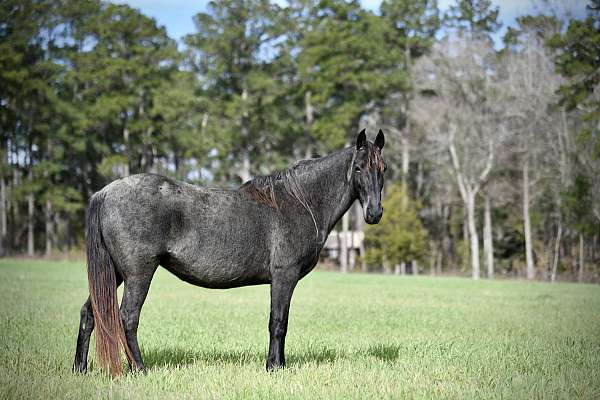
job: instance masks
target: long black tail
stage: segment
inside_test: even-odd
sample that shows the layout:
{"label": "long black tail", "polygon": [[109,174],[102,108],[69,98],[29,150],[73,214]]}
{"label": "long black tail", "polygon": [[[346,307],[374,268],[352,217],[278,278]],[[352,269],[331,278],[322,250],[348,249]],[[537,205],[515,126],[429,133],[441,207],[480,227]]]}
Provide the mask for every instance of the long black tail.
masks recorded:
{"label": "long black tail", "polygon": [[126,354],[130,361],[134,360],[126,340],[118,305],[117,294],[116,274],[113,262],[103,240],[100,222],[100,213],[106,194],[98,191],[90,200],[86,215],[87,245],[87,263],[89,290],[96,329],[96,357],[101,367],[114,376],[122,374],[122,366],[120,356],[120,345],[124,348]]}

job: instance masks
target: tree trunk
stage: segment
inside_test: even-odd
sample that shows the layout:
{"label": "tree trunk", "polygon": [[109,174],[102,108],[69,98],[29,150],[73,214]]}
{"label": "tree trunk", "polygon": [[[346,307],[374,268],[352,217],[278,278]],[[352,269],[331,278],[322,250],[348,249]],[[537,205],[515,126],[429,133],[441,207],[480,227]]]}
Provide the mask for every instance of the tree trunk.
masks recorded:
{"label": "tree trunk", "polygon": [[0,256],[4,256],[7,252],[6,246],[7,228],[7,190],[4,176],[1,176],[0,179]]}
{"label": "tree trunk", "polygon": [[396,264],[394,268],[394,274],[396,275],[400,275],[400,264]]}
{"label": "tree trunk", "polygon": [[[7,247],[8,223],[8,193],[6,180],[4,174],[0,178],[0,256],[4,256],[8,251]],[[2,164],[4,171],[10,170],[9,160],[8,135],[3,137],[1,152],[2,150]]]}
{"label": "tree trunk", "polygon": [[144,139],[141,164],[142,170],[146,173],[151,173],[154,162],[154,150],[152,144],[151,145],[152,129],[148,128],[144,134]]}
{"label": "tree trunk", "polygon": [[484,197],[484,249],[486,261],[487,274],[489,279],[494,279],[494,254],[493,245],[492,228],[491,207],[489,195],[485,194]]}
{"label": "tree trunk", "polygon": [[128,127],[125,125],[123,129],[123,137],[125,149],[124,151],[125,155],[125,160],[123,172],[124,177],[126,177],[130,175],[130,153],[129,138],[130,136]]}
{"label": "tree trunk", "polygon": [[[357,232],[364,232],[364,221],[363,216],[362,209],[359,203],[355,201],[354,211],[355,209],[355,223]],[[361,272],[367,272],[367,267],[365,258],[364,235],[363,233],[363,240],[359,240],[359,252],[361,267]]]}
{"label": "tree trunk", "polygon": [[53,232],[52,241],[54,248],[57,248],[59,252],[64,252],[64,241],[60,241],[59,233],[65,231],[64,226],[65,228],[65,221],[63,220],[58,212],[53,212]]}
{"label": "tree trunk", "polygon": [[[150,172],[154,162],[154,150],[151,142],[152,134],[152,127],[150,126],[144,131],[142,139],[142,152],[141,169],[146,173]],[[139,118],[143,119],[145,115],[144,102],[143,95],[139,107]]]}
{"label": "tree trunk", "polygon": [[469,248],[470,239],[469,236],[469,227],[468,208],[467,204],[464,204],[463,211],[463,270],[467,270],[469,266],[468,264],[470,255]]}
{"label": "tree trunk", "polygon": [[312,138],[311,134],[312,126],[314,122],[314,108],[312,104],[311,96],[312,94],[310,90],[305,92],[304,101],[305,99],[305,134],[308,141],[305,151],[304,159],[308,159],[312,158],[313,154]]}
{"label": "tree trunk", "polygon": [[241,167],[239,172],[239,176],[243,182],[249,181],[251,179],[250,168],[249,140],[250,132],[248,124],[248,120],[249,114],[246,106],[246,102],[249,96],[248,91],[244,83],[243,89],[241,95],[242,102],[244,103],[242,115],[240,120],[240,124],[242,140],[241,159],[242,157]]}
{"label": "tree trunk", "polygon": [[452,235],[451,229],[450,229],[452,214],[452,209],[450,205],[448,205],[443,208],[443,226],[442,249],[439,259],[438,264],[438,275],[441,274],[444,261],[445,257],[447,265],[449,265],[452,272],[456,273],[457,264],[456,257],[454,241]]}
{"label": "tree trunk", "polygon": [[250,158],[247,149],[244,149],[241,155],[242,159],[242,163],[241,168],[239,172],[239,176],[242,182],[243,183],[248,181],[251,179],[250,168]]}
{"label": "tree trunk", "polygon": [[585,268],[584,261],[584,239],[583,234],[579,233],[579,261],[578,278],[578,282],[580,283],[584,282],[584,266]]}
{"label": "tree trunk", "polygon": [[34,199],[33,194],[28,194],[27,197],[28,210],[27,225],[27,253],[30,257],[34,256]]}
{"label": "tree trunk", "polygon": [[529,211],[529,160],[526,160],[523,166],[523,209],[524,229],[526,253],[526,262],[527,266],[526,273],[527,279],[531,280],[535,278],[535,267],[533,257],[530,216]]}
{"label": "tree trunk", "polygon": [[52,249],[54,241],[54,228],[53,219],[52,202],[48,199],[46,202],[45,212],[45,216],[46,222],[45,220],[46,236],[46,243],[45,256],[49,258],[52,254]]}
{"label": "tree trunk", "polygon": [[412,268],[412,273],[414,276],[418,276],[419,274],[419,269],[417,260],[412,260],[411,264]]}
{"label": "tree trunk", "polygon": [[[401,138],[402,154],[402,183],[404,190],[406,190],[407,197],[410,192],[408,186],[408,177],[410,162],[410,156],[409,139],[411,131],[410,120],[409,116],[411,103],[410,92],[406,91],[402,95],[403,103],[403,110],[405,119],[404,132]],[[404,69],[410,77],[411,61],[411,52],[409,47],[405,45],[404,54],[405,52]]]}
{"label": "tree trunk", "polygon": [[417,164],[416,185],[414,196],[415,199],[420,199],[424,184],[425,181],[423,164],[420,160]]}
{"label": "tree trunk", "polygon": [[67,244],[67,251],[71,251],[73,246],[75,242],[73,228],[72,224],[69,218],[65,218],[65,228]]}
{"label": "tree trunk", "polygon": [[430,245],[431,253],[429,261],[430,263],[430,274],[431,276],[435,276],[436,272],[436,263],[439,251],[438,248],[437,243],[434,241],[430,241]]}
{"label": "tree trunk", "polygon": [[406,128],[405,132],[401,138],[402,156],[402,175],[401,182],[403,187],[407,194],[409,193],[407,185],[408,185],[408,177],[410,161],[410,153],[409,144],[407,136],[409,127],[408,126],[408,120],[407,122]]}
{"label": "tree trunk", "polygon": [[438,253],[436,259],[436,274],[437,276],[441,276],[442,272],[443,256],[443,246]]}
{"label": "tree trunk", "polygon": [[494,159],[493,142],[489,140],[489,148],[488,159],[485,168],[480,175],[476,184],[466,179],[461,170],[460,163],[454,143],[454,135],[455,131],[453,127],[450,132],[450,139],[448,147],[452,161],[454,171],[463,203],[466,208],[466,214],[468,225],[468,235],[470,239],[472,275],[475,280],[479,279],[480,275],[478,233],[476,228],[475,213],[475,197],[482,186],[487,180],[494,164]]}
{"label": "tree trunk", "polygon": [[349,214],[347,211],[342,218],[342,229],[340,239],[340,267],[342,273],[348,273],[348,245],[347,240],[349,228]]}
{"label": "tree trunk", "polygon": [[390,263],[386,256],[384,255],[382,260],[383,272],[384,274],[388,274],[391,272],[390,269]]}
{"label": "tree trunk", "polygon": [[[18,241],[19,239],[16,234],[17,228],[16,224],[17,220],[17,216],[19,212],[17,202],[13,202],[15,203],[10,204],[10,214],[9,221],[12,221],[12,224],[9,224],[8,228],[10,232],[11,244],[8,246],[12,249],[16,249],[18,245]],[[12,183],[9,188],[19,188],[20,183],[19,162],[18,151],[15,147],[13,157],[14,157],[12,173]]]}
{"label": "tree trunk", "polygon": [[403,260],[400,264],[400,273],[402,276],[406,275],[406,264]]}
{"label": "tree trunk", "polygon": [[311,143],[307,144],[304,155],[304,159],[308,160],[309,159],[313,158],[313,147]]}
{"label": "tree trunk", "polygon": [[[28,213],[27,218],[27,253],[30,257],[34,256],[34,210],[35,212],[34,203],[34,195],[32,191],[29,192],[27,196]],[[32,185],[33,177],[33,157],[32,150],[33,152],[31,141],[29,144],[29,154],[28,177],[29,185]]]}
{"label": "tree trunk", "polygon": [[[355,234],[351,223],[350,226],[348,236],[349,238],[347,243],[348,259],[349,270],[353,272],[356,266],[356,253],[354,250],[355,237],[354,236]],[[349,211],[349,219],[351,215]]]}
{"label": "tree trunk", "polygon": [[467,212],[468,226],[469,230],[470,244],[471,256],[472,274],[472,278],[476,280],[480,278],[479,248],[478,239],[478,233],[476,228],[475,213],[475,192],[468,192]]}
{"label": "tree trunk", "polygon": [[[45,207],[45,231],[46,241],[45,256],[49,258],[52,254],[52,249],[54,241],[54,219],[51,200],[49,197],[50,191],[46,190],[47,197]],[[49,162],[52,158],[52,141],[48,139],[47,148],[47,154],[46,156]],[[51,183],[51,178],[48,170],[44,171],[44,176],[48,183]]]}

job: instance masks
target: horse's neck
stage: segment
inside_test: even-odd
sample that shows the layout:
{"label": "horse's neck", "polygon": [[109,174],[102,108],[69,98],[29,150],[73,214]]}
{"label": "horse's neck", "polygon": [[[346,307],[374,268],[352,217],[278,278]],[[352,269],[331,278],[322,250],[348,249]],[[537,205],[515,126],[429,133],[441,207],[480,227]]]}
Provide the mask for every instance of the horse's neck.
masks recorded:
{"label": "horse's neck", "polygon": [[339,220],[350,207],[356,199],[352,181],[347,178],[354,154],[353,149],[347,149],[322,158],[306,161],[299,171],[299,180],[308,198],[308,202],[313,212],[319,231],[319,239],[323,241]]}

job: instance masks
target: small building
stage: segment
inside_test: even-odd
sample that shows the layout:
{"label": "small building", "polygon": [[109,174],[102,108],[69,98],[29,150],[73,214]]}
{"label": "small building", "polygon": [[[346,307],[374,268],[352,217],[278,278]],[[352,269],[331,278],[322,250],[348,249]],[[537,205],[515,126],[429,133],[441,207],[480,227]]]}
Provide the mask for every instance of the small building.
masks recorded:
{"label": "small building", "polygon": [[324,248],[321,254],[322,257],[339,264],[340,252],[342,245],[341,241],[345,239],[348,250],[348,265],[350,269],[355,269],[357,257],[364,253],[364,232],[360,231],[347,231],[345,234],[337,231],[332,231],[325,242]]}

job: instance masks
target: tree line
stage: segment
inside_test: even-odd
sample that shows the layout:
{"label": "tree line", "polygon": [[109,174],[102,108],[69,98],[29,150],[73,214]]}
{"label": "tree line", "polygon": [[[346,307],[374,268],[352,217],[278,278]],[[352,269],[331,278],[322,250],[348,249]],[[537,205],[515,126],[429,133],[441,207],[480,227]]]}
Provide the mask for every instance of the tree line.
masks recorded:
{"label": "tree line", "polygon": [[[388,138],[384,156],[388,165],[384,219],[380,225],[364,228],[359,213],[350,212],[342,219],[339,229],[365,230],[367,250],[361,256],[362,269],[420,273],[469,273],[475,278],[497,275],[544,279],[598,280],[600,143],[600,1],[590,1],[585,19],[572,19],[555,13],[521,16],[505,35],[499,51],[491,38],[500,29],[499,10],[488,0],[458,0],[444,13],[434,0],[384,0],[378,12],[367,10],[357,1],[325,0],[292,0],[284,7],[267,0],[209,2],[207,10],[194,16],[196,29],[177,42],[152,18],[131,7],[95,0],[6,0],[0,6],[0,117],[2,166],[0,170],[0,251],[1,255],[62,253],[81,247],[86,199],[113,179],[141,172],[154,172],[201,184],[232,188],[257,175],[288,166],[293,160],[318,156],[350,144],[358,129],[384,129]],[[347,270],[347,245],[342,243],[341,270]]]}

